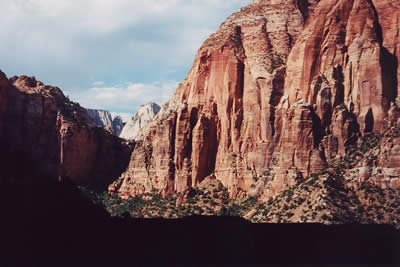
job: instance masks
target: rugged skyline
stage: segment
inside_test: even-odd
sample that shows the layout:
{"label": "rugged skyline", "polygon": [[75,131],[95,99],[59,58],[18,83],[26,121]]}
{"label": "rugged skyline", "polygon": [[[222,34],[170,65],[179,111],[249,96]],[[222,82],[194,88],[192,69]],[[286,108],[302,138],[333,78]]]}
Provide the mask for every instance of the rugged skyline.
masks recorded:
{"label": "rugged skyline", "polygon": [[108,110],[112,112],[134,114],[142,103],[155,102],[161,105],[171,97],[177,85],[187,74],[196,51],[201,44],[218,26],[231,13],[248,4],[251,0],[232,0],[228,1],[216,0],[191,1],[183,0],[135,0],[131,1],[121,0],[110,1],[44,0],[20,0],[16,1],[0,0],[3,14],[0,18],[2,33],[0,37],[0,68],[9,77],[22,74],[35,77],[47,84],[60,87],[73,100],[88,108]]}
{"label": "rugged skyline", "polygon": [[[0,155],[4,166],[0,173],[0,184],[24,186],[40,185],[40,190],[31,190],[35,196],[42,197],[38,192],[53,193],[55,186],[69,185],[81,191],[81,197],[89,199],[99,208],[120,220],[160,218],[175,219],[197,215],[234,219],[240,217],[255,223],[320,223],[331,229],[333,224],[353,224],[357,228],[363,228],[362,224],[388,224],[400,230],[400,92],[398,63],[400,59],[400,3],[387,0],[254,0],[251,4],[234,13],[200,46],[191,69],[170,100],[160,107],[153,104],[142,106],[132,120],[133,137],[121,138],[116,136],[109,112],[98,110],[92,112],[66,97],[60,88],[47,85],[33,77],[23,75],[8,77],[0,71]],[[207,228],[203,222],[200,227],[191,227],[189,232]],[[61,197],[55,194],[44,202]],[[287,244],[294,244],[285,238],[280,239]],[[364,236],[377,240],[366,231]],[[70,203],[72,210],[80,205]],[[106,90],[104,98],[113,93]],[[209,227],[221,233],[221,228]],[[271,240],[265,234],[262,241]],[[58,231],[65,229],[56,224]],[[355,245],[363,251],[366,247]],[[97,86],[105,85],[98,81]]]}
{"label": "rugged skyline", "polygon": [[[308,210],[324,205],[325,198],[342,191],[351,205],[370,205],[362,195],[358,195],[356,204],[351,201],[367,185],[383,189],[396,190],[400,187],[398,132],[400,119],[398,76],[398,15],[400,5],[385,1],[345,0],[300,1],[292,0],[259,0],[231,15],[201,46],[189,74],[177,89],[173,97],[141,132],[127,169],[116,182],[109,186],[109,190],[126,199],[154,191],[167,195],[172,194],[190,195],[192,189],[201,187],[202,182],[215,179],[228,189],[230,199],[257,198],[259,202],[282,198],[304,183],[313,184]],[[288,219],[295,223],[304,219],[308,221],[337,221],[333,208],[319,209],[318,215],[306,216],[306,210],[295,211],[293,204]],[[280,219],[264,213],[260,219],[279,223]],[[357,220],[372,214],[356,214]],[[285,209],[278,209],[278,216],[282,215]],[[316,197],[315,205],[311,205],[312,196]],[[341,185],[332,190],[328,186]]]}

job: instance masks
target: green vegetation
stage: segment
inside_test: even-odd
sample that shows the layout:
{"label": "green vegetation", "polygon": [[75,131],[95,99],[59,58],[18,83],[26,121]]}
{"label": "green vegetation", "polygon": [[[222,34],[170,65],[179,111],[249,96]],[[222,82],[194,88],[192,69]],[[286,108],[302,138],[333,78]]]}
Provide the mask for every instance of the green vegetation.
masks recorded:
{"label": "green vegetation", "polygon": [[[107,193],[95,193],[82,188],[83,192],[97,205],[103,205],[112,216],[130,216],[140,218],[154,218],[158,217],[169,218],[178,218],[195,215],[216,216],[238,216],[243,217],[251,213],[251,222],[279,222],[283,223],[294,222],[356,223],[385,223],[399,226],[400,218],[400,190],[382,189],[372,184],[365,183],[355,189],[351,186],[347,186],[344,175],[347,171],[357,166],[361,160],[374,158],[369,152],[378,146],[381,135],[367,134],[359,146],[349,148],[346,156],[334,162],[318,173],[313,174],[306,178],[298,177],[295,184],[275,197],[263,200],[253,197],[233,201],[225,187],[215,179],[207,182],[186,192],[163,197],[157,192],[146,193],[126,200],[121,199]],[[271,170],[267,170],[262,174],[271,180]],[[257,182],[259,178],[254,175],[253,180]],[[238,157],[235,153],[232,157]]]}
{"label": "green vegetation", "polygon": [[[159,217],[168,218],[181,218],[187,216],[197,215],[216,216],[244,216],[248,209],[254,206],[257,202],[257,198],[249,198],[238,201],[230,201],[228,190],[219,182],[210,186],[210,188],[194,188],[185,194],[169,195],[163,198],[158,192],[146,193],[126,200],[118,198],[116,195],[111,195],[106,192],[100,193],[96,193],[85,188],[81,187],[81,191],[97,205],[103,206],[112,216],[121,217],[129,216],[139,218],[155,218]],[[180,197],[182,203],[178,203]]]}

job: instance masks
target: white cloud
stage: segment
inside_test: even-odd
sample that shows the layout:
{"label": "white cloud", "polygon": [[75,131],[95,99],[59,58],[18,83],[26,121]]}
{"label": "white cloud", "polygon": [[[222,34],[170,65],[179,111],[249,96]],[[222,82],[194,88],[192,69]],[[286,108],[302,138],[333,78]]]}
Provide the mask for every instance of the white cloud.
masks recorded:
{"label": "white cloud", "polygon": [[[166,80],[182,80],[193,61],[196,52],[203,42],[231,13],[248,4],[251,0],[85,0],[0,0],[1,13],[0,18],[0,68],[10,76],[24,74],[33,75],[47,84],[58,86],[68,93],[74,100],[93,107],[103,107],[116,111],[137,109],[135,105],[139,105],[149,101],[165,102],[172,94],[174,90],[162,88],[171,83]],[[134,84],[126,84],[125,81],[139,81]],[[105,86],[105,84],[123,84],[120,86]],[[153,82],[160,81],[160,86]]]}
{"label": "white cloud", "polygon": [[[128,83],[122,86],[100,87],[95,87],[82,91],[70,92],[69,96],[70,96],[72,100],[77,101],[83,106],[87,108],[99,109],[128,111],[133,110],[138,106],[146,103],[153,102],[157,103],[161,105],[168,101],[179,83],[175,81],[167,81],[165,82],[155,82],[150,84],[136,83]],[[127,112],[119,112],[122,113],[129,113]]]}
{"label": "white cloud", "polygon": [[[140,22],[156,20],[175,17],[182,18],[189,18],[193,21],[206,17],[214,13],[220,9],[225,9],[239,5],[243,6],[248,4],[251,0],[201,0],[132,0],[56,0],[0,0],[3,12],[0,18],[0,22],[14,25],[18,24],[22,24],[27,21],[34,22],[40,24],[44,22],[52,22],[53,26],[62,25],[67,26],[66,29],[78,32],[88,31],[91,33],[105,33],[117,30],[122,27]],[[34,25],[28,25],[29,28]],[[52,25],[46,25],[47,28]]]}
{"label": "white cloud", "polygon": [[[250,0],[134,0],[4,0],[0,0],[1,11],[0,22],[2,33],[0,37],[0,48],[9,48],[6,53],[15,52],[14,56],[29,59],[42,59],[48,57],[67,63],[78,63],[77,57],[82,60],[83,54],[96,52],[102,46],[101,39],[124,30],[133,29],[130,38],[134,45],[131,49],[136,47],[140,49],[149,48],[149,43],[141,40],[143,34],[157,38],[158,34],[162,33],[170,38],[170,43],[165,45],[178,48],[176,52],[183,48],[192,50],[197,50],[206,37],[217,29],[214,27],[219,25],[225,18],[217,15],[223,10],[248,4]],[[109,47],[109,52],[117,50],[128,44],[116,41],[113,48]],[[88,39],[93,40],[87,48],[83,42]],[[147,29],[151,31],[139,32],[134,32],[139,29]],[[150,54],[152,50],[148,49],[140,53]],[[108,56],[103,53],[95,56]],[[53,60],[53,64],[60,63]]]}

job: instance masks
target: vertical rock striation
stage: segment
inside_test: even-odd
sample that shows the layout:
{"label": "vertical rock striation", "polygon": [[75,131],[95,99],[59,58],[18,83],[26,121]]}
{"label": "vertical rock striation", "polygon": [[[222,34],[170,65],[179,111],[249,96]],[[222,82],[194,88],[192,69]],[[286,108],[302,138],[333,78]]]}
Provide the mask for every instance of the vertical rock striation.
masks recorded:
{"label": "vertical rock striation", "polygon": [[391,1],[345,0],[255,0],[249,6],[234,14],[203,44],[186,79],[179,85],[175,94],[151,123],[142,131],[141,142],[133,153],[130,166],[117,182],[110,186],[110,190],[126,197],[141,192],[155,189],[165,192],[181,192],[197,184],[212,173],[229,188],[232,197],[237,197],[241,191],[248,191],[260,178],[264,180],[264,193],[265,197],[274,196],[300,179],[325,168],[330,161],[345,153],[348,146],[356,143],[361,135],[372,131],[382,133],[390,126],[397,125],[399,96],[398,77],[399,5]]}
{"label": "vertical rock striation", "polygon": [[[135,136],[136,142],[128,168],[108,189],[126,197],[153,190],[168,193],[182,192],[200,183],[206,177],[213,174],[228,188],[232,198],[238,198],[255,186],[262,184],[264,188],[256,190],[268,197],[273,196],[307,176],[323,169],[332,161],[343,155],[351,145],[356,145],[360,137],[371,132],[382,134],[390,127],[399,128],[399,86],[398,81],[399,5],[395,1],[357,0],[254,0],[251,4],[234,14],[223,23],[217,32],[209,37],[200,48],[186,79],[179,85],[173,97],[149,123]],[[383,159],[397,156],[398,147],[389,139],[383,143],[387,149],[374,164],[387,170],[398,167],[394,161]],[[397,170],[384,178],[386,184],[394,188],[398,187]]]}
{"label": "vertical rock striation", "polygon": [[247,191],[253,183],[253,177],[258,175],[269,169],[274,149],[278,140],[274,140],[276,108],[283,96],[286,67],[285,62],[295,42],[302,30],[305,21],[312,12],[312,4],[307,1],[255,1],[239,12],[232,15],[202,46],[198,52],[193,65],[187,77],[178,87],[174,96],[149,125],[145,127],[140,136],[141,142],[135,149],[128,169],[117,182],[110,186],[110,191],[118,191],[125,197],[149,190],[156,189],[165,192],[181,192],[199,183],[207,176],[213,173],[227,186],[234,197],[241,191]]}

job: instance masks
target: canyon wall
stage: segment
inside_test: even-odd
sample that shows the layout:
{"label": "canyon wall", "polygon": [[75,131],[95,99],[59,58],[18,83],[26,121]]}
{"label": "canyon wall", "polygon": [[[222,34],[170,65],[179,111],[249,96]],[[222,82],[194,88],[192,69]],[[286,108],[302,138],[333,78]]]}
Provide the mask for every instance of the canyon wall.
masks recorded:
{"label": "canyon wall", "polygon": [[328,163],[346,152],[346,148],[358,141],[360,136],[371,131],[382,133],[391,126],[397,126],[398,114],[392,111],[397,109],[399,90],[398,80],[399,6],[395,1],[341,0],[257,0],[231,16],[220,27],[200,48],[188,76],[178,87],[173,97],[149,125],[142,131],[127,170],[109,189],[124,198],[152,190],[168,193],[181,192],[196,185],[209,175],[214,175],[228,188],[233,198],[242,196],[262,181],[264,197],[273,196],[301,179],[326,167]]}
{"label": "canyon wall", "polygon": [[[85,109],[67,99],[59,88],[44,85],[33,77],[21,76],[12,78],[8,80],[4,73],[0,73],[0,138],[2,149],[2,162],[4,166],[0,175],[3,182],[14,182],[13,171],[16,173],[15,177],[20,177],[18,167],[6,172],[7,164],[14,166],[18,162],[8,162],[8,154],[18,154],[34,162],[41,175],[61,179],[67,178],[78,184],[99,187],[104,187],[110,183],[126,168],[133,145],[125,142],[121,139],[112,135],[96,125],[93,119],[89,117]],[[28,166],[20,166],[19,168],[25,168]]]}

